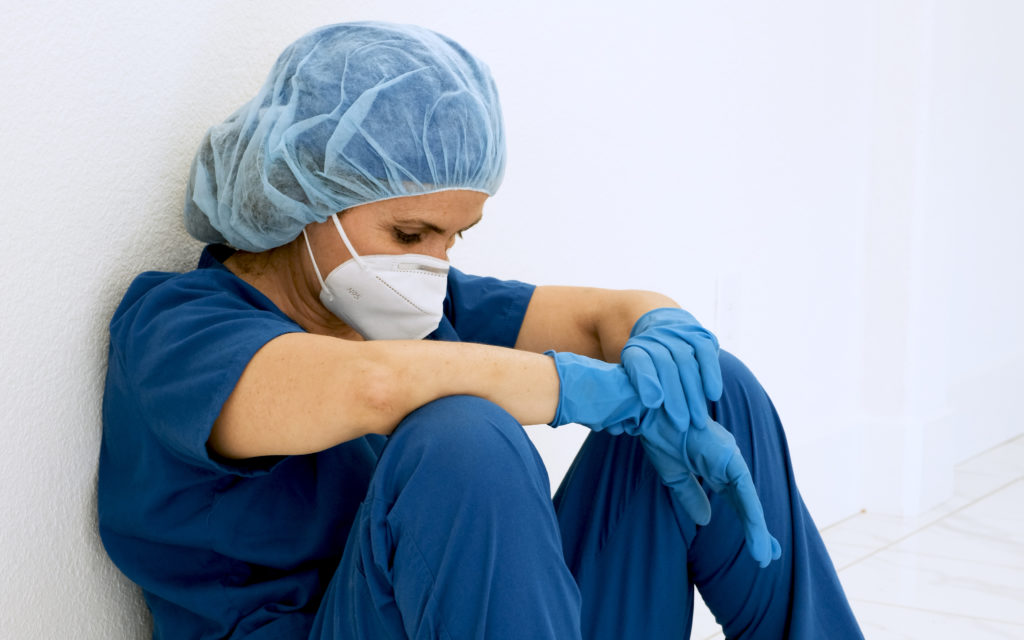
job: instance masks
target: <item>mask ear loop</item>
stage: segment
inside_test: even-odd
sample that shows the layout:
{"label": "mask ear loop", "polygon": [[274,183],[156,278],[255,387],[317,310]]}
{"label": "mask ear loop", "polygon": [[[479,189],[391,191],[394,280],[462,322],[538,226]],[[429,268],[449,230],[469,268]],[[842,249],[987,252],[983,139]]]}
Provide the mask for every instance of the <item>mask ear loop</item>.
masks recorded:
{"label": "mask ear loop", "polygon": [[336,213],[331,217],[346,247],[354,260],[362,269],[366,270],[367,266],[355,250],[343,229],[338,214]]}
{"label": "mask ear loop", "polygon": [[303,227],[302,232],[314,269],[317,278],[321,285],[321,291],[326,293],[333,300],[333,296],[327,286],[318,267],[314,256],[311,247],[306,230]]}

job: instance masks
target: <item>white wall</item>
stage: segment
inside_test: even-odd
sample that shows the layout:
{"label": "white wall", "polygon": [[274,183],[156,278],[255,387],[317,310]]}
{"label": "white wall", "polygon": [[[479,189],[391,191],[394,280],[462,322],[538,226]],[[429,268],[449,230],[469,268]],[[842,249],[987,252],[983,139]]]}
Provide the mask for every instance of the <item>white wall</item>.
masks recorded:
{"label": "white wall", "polygon": [[[142,269],[187,269],[199,251],[180,225],[181,197],[192,153],[206,127],[222,119],[256,90],[280,49],[301,34],[324,23],[368,17],[420,23],[453,36],[490,63],[503,94],[511,162],[504,188],[452,257],[466,270],[539,282],[649,288],[667,292],[719,333],[725,347],[743,357],[769,390],[786,425],[802,490],[819,523],[828,523],[866,506],[897,512],[915,512],[944,497],[952,463],[1022,431],[1012,400],[1024,380],[1024,271],[1021,260],[1024,84],[1021,4],[990,1],[702,3],[612,2],[422,3],[405,0],[339,3],[205,2],[135,3],[101,0],[5,6],[0,102],[4,305],[0,305],[5,462],[0,467],[2,581],[0,638],[141,638],[149,626],[137,594],[105,559],[96,534],[95,481],[106,323],[130,278]],[[534,434],[557,481],[583,432],[540,428]]]}
{"label": "white wall", "polygon": [[1024,5],[1015,1],[988,1],[973,3],[944,2],[937,5],[935,27],[936,46],[932,90],[930,182],[927,205],[947,222],[949,294],[946,301],[949,330],[950,407],[957,425],[978,425],[964,432],[964,454],[983,449],[1022,432],[1020,413],[1008,411],[1024,383],[1024,341],[1019,337],[1024,323],[1024,161],[1024,52],[1018,36],[1024,23]]}

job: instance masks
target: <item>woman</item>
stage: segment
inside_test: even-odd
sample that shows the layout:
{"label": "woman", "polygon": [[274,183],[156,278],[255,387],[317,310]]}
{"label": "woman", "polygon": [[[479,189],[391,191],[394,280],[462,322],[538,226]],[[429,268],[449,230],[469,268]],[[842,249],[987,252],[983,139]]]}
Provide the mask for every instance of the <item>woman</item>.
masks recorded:
{"label": "woman", "polygon": [[[454,42],[422,28],[359,22],[320,28],[286,48],[257,97],[208,133],[194,161],[185,206],[187,229],[211,244],[191,273],[144,273],[133,282],[112,321],[100,472],[100,528],[109,556],[143,589],[159,638],[686,638],[695,583],[730,637],[861,638],[823,545],[794,485],[782,429],[769,400],[750,372],[672,300],[654,293],[529,285],[466,275],[448,266],[447,251],[461,234],[481,220],[485,200],[499,187],[505,162],[502,122],[494,85],[485,67]],[[552,503],[545,470],[521,425],[573,423],[594,429]]]}

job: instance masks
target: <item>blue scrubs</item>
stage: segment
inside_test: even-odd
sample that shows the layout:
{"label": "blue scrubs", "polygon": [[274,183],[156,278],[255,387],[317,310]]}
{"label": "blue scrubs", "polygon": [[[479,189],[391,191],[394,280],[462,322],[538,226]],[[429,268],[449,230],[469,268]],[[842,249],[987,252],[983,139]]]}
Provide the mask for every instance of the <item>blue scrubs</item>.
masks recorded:
{"label": "blue scrubs", "polygon": [[[771,530],[783,546],[783,559],[763,571],[745,554],[742,530],[729,508],[712,495],[712,524],[697,528],[673,502],[632,437],[592,434],[552,503],[544,466],[521,426],[502,409],[480,398],[446,397],[413,411],[389,438],[369,436],[311,455],[232,461],[219,458],[205,447],[211,426],[247,363],[259,348],[278,335],[302,330],[265,297],[222,266],[226,249],[209,246],[196,270],[183,274],[145,273],[134,281],[112,320],[99,481],[100,530],[107,552],[122,571],[141,586],[153,615],[155,638],[609,638],[687,638],[692,610],[692,584],[697,584],[730,637],[861,638],[820,539],[795,487],[780,422],[751,373],[728,354],[721,357],[727,390],[711,414],[734,432],[753,472]],[[527,284],[469,276],[452,270],[443,323],[431,338],[513,346],[533,289]]]}

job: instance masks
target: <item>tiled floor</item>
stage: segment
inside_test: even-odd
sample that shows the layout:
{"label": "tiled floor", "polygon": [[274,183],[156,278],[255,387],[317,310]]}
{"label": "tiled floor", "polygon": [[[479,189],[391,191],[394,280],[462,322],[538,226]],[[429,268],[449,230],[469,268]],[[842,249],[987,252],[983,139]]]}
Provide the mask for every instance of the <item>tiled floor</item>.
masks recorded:
{"label": "tiled floor", "polygon": [[[956,469],[954,496],[946,504],[910,520],[864,512],[825,529],[822,534],[867,640],[926,639],[1024,639],[1024,435],[962,463]],[[695,640],[719,640],[725,637],[709,612],[698,598],[691,637]]]}

